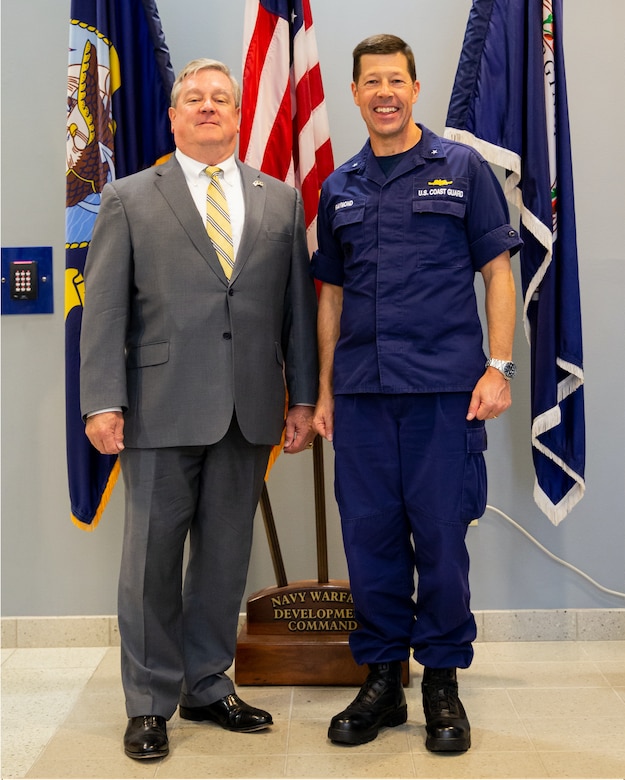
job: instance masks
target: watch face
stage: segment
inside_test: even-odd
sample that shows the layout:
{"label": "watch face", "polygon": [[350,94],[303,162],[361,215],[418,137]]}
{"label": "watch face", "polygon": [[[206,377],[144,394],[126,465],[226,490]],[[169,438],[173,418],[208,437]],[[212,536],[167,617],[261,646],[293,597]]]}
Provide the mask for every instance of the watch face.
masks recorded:
{"label": "watch face", "polygon": [[510,362],[506,362],[503,368],[503,372],[505,376],[509,379],[511,379],[515,376],[516,372],[516,367],[514,363]]}

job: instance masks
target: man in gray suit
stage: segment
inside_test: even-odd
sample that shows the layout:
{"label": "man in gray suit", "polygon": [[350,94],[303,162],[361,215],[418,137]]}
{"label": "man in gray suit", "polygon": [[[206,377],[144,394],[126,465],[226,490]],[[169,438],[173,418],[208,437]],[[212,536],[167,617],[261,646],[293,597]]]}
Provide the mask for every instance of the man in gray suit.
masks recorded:
{"label": "man in gray suit", "polygon": [[[231,731],[257,731],[272,724],[271,714],[243,703],[226,673],[234,658],[238,614],[247,576],[253,523],[270,451],[285,432],[283,451],[296,454],[313,443],[312,412],[317,393],[316,296],[309,266],[301,198],[295,189],[239,162],[235,157],[240,110],[240,90],[225,64],[197,59],[186,66],[175,81],[169,113],[176,146],[175,155],[164,164],[106,185],[84,272],[86,296],[81,337],[81,402],[88,438],[100,453],[119,454],[125,489],[126,513],[118,602],[122,655],[122,676],[129,722],[123,739],[126,754],[137,759],[161,757],[169,753],[166,723],[179,704],[182,718],[214,722]],[[220,166],[217,176],[226,200],[235,263],[224,271],[206,229],[208,166]],[[191,545],[183,583],[183,548],[188,534]]]}

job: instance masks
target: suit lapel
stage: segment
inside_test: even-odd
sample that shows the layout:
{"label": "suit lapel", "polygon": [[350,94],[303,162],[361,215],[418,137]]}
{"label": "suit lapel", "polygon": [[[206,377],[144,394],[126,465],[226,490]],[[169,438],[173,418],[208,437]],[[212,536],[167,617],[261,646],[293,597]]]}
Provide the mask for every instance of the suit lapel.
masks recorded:
{"label": "suit lapel", "polygon": [[257,170],[237,160],[237,164],[241,174],[245,207],[245,221],[231,281],[237,277],[249,259],[258,241],[263,220],[266,198],[265,184],[263,180],[263,174]]}
{"label": "suit lapel", "polygon": [[198,213],[181,168],[173,155],[170,160],[162,165],[154,168],[156,176],[156,185],[195,247],[218,277],[227,286],[227,282],[213,246]]}

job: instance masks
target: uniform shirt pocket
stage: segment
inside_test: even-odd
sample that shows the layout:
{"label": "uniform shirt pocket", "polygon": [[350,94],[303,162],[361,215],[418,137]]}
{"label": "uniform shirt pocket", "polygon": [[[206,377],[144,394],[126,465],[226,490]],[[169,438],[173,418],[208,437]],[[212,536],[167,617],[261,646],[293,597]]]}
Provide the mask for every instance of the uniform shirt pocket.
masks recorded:
{"label": "uniform shirt pocket", "polygon": [[355,245],[362,246],[364,231],[365,209],[365,200],[346,199],[334,204],[334,211],[331,217],[331,227],[334,238],[341,246],[346,258],[351,258]]}
{"label": "uniform shirt pocket", "polygon": [[465,223],[468,183],[463,179],[437,179],[414,182],[412,196],[412,211],[413,227],[418,255],[417,265],[435,268],[456,268],[470,263],[470,255]]}
{"label": "uniform shirt pocket", "polygon": [[413,211],[446,214],[464,218],[468,196],[468,180],[462,176],[458,178],[438,178],[415,181],[413,187]]}
{"label": "uniform shirt pocket", "polygon": [[449,200],[435,199],[421,199],[413,200],[413,213],[435,214],[447,215],[463,219],[466,211],[466,203]]}

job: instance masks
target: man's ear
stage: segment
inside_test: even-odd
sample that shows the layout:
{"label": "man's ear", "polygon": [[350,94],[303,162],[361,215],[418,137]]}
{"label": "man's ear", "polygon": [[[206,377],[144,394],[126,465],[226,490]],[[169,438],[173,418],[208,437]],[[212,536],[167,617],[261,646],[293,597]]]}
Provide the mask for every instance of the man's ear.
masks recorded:
{"label": "man's ear", "polygon": [[419,81],[415,81],[413,85],[413,97],[412,102],[414,105],[417,101],[420,91],[420,83]]}

